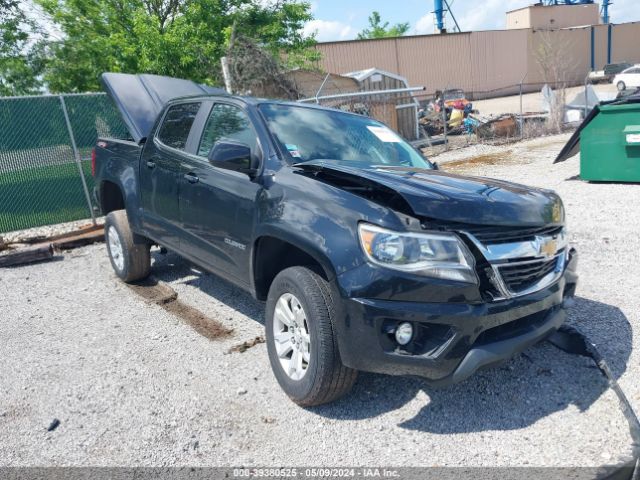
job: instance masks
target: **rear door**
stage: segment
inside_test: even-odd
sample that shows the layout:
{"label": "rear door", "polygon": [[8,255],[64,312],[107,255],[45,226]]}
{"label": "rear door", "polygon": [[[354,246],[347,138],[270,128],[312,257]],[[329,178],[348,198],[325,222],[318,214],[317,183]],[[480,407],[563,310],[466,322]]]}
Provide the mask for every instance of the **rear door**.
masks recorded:
{"label": "rear door", "polygon": [[141,202],[143,210],[143,226],[148,236],[163,245],[175,249],[180,249],[180,237],[181,223],[179,203],[179,192],[182,179],[181,162],[186,154],[186,150],[195,120],[203,102],[195,101],[173,105],[168,108],[153,139],[149,139],[144,149],[140,167],[140,180]]}
{"label": "rear door", "polygon": [[236,283],[249,284],[249,256],[255,218],[255,205],[260,186],[244,174],[220,168],[210,163],[207,158],[212,146],[219,140],[232,140],[248,145],[256,156],[261,157],[260,143],[250,117],[240,104],[216,102],[212,107],[205,121],[202,136],[194,144],[194,154],[183,160],[184,176],[180,194],[180,211],[185,232],[182,249],[187,256],[198,259],[204,266],[225,276]]}

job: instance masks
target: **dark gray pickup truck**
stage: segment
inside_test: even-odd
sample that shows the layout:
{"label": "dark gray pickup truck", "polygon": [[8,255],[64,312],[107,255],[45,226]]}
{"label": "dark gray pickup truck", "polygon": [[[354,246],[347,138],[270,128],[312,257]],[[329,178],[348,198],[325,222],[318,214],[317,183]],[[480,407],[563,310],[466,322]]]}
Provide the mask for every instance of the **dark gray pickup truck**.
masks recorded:
{"label": "dark gray pickup truck", "polygon": [[105,216],[108,253],[117,276],[127,282],[139,280],[150,274],[150,245],[161,245],[246,290],[266,304],[266,334],[269,359],[276,378],[289,397],[301,405],[314,405],[334,400],[350,390],[359,370],[398,375],[418,375],[439,386],[461,381],[480,368],[496,364],[555,332],[565,320],[565,310],[575,292],[577,255],[567,244],[562,201],[554,192],[495,180],[443,173],[385,125],[360,115],[302,104],[232,96],[188,81],[145,75],[104,74],[103,83],[123,115],[132,140],[99,138],[93,157],[97,199]]}

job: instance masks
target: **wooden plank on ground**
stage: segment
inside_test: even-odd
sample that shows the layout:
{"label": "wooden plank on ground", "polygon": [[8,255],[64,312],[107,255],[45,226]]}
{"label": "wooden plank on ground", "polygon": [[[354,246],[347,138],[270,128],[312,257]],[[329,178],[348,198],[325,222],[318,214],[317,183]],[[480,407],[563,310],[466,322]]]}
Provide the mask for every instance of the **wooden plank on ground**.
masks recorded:
{"label": "wooden plank on ground", "polygon": [[54,254],[54,249],[52,244],[46,243],[12,251],[6,254],[0,255],[0,267],[7,267],[37,262],[40,261],[52,259]]}

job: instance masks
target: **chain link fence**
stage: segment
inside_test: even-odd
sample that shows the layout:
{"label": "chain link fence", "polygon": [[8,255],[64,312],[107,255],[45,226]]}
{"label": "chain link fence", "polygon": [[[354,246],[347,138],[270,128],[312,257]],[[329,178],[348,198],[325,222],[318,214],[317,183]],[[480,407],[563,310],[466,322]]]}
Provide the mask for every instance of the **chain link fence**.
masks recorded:
{"label": "chain link fence", "polygon": [[[322,96],[320,91],[316,97],[303,100],[372,117],[386,124],[429,156],[436,155],[448,150],[462,148],[476,144],[497,145],[534,137],[559,133],[574,128],[574,124],[563,123],[564,104],[580,93],[586,97],[586,85],[569,87],[566,82],[546,83],[525,83],[523,78],[523,83],[506,86],[495,90],[466,92],[451,84],[434,89],[408,88],[392,91],[360,92],[338,92],[328,96]],[[553,93],[546,103],[542,91],[546,85]]]}
{"label": "chain link fence", "polygon": [[92,197],[93,181],[90,164],[91,151],[98,136],[128,138],[128,133],[119,113],[104,93],[84,94],[50,95],[0,98],[0,233],[93,217]]}

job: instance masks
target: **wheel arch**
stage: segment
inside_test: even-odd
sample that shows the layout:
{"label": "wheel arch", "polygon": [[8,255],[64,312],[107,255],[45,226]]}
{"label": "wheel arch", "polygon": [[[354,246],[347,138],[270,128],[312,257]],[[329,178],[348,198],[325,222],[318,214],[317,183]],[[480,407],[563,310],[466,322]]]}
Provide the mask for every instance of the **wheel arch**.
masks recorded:
{"label": "wheel arch", "polygon": [[260,300],[266,300],[270,285],[278,273],[287,268],[294,266],[307,266],[313,269],[322,276],[325,280],[330,281],[335,277],[335,269],[328,257],[322,252],[303,241],[278,232],[270,232],[257,237],[253,244],[251,263],[252,282],[256,298]]}
{"label": "wheel arch", "polygon": [[125,198],[123,190],[117,183],[107,180],[103,180],[100,185],[100,208],[103,215],[107,215],[113,211],[125,209]]}

